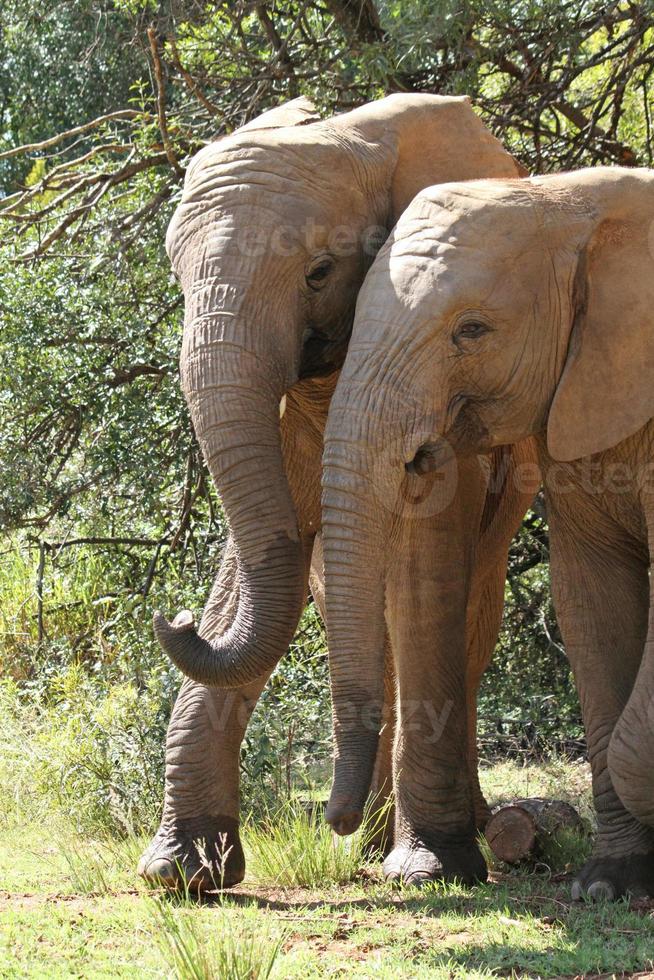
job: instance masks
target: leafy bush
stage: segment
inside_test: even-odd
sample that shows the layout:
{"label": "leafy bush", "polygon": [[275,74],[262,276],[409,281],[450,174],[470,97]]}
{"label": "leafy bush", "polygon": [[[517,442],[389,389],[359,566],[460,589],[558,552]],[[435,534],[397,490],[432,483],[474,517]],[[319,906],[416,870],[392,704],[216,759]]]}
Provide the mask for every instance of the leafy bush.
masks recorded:
{"label": "leafy bush", "polygon": [[[0,629],[3,639],[0,649],[0,668],[5,678],[0,685],[0,792],[6,801],[5,819],[20,819],[52,809],[64,809],[75,828],[89,832],[151,831],[158,820],[162,801],[165,733],[181,677],[152,638],[151,618],[154,607],[175,608],[190,602],[198,607],[206,591],[205,575],[188,575],[171,561],[147,597],[133,591],[134,555],[109,556],[87,547],[69,549],[66,557],[47,567],[42,586],[44,637],[38,643],[36,582],[39,551],[16,541],[0,561]],[[242,752],[244,807],[259,807],[290,794],[294,787],[326,783],[331,762],[331,722],[324,635],[314,606],[308,606],[288,656],[280,664],[255,711]],[[208,574],[209,558],[200,570]]]}

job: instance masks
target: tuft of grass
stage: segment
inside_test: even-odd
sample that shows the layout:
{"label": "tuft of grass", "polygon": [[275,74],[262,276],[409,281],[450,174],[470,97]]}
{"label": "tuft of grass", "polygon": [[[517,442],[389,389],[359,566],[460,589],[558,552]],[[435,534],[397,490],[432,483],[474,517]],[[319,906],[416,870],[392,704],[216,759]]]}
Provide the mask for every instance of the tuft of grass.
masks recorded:
{"label": "tuft of grass", "polygon": [[82,895],[96,895],[109,894],[112,888],[110,863],[102,854],[75,838],[68,840],[60,840],[58,849],[67,869],[69,881],[75,893]]}
{"label": "tuft of grass", "polygon": [[568,872],[582,866],[589,857],[592,849],[592,840],[589,834],[572,828],[562,827],[554,833],[543,838],[538,856],[540,863],[545,865],[554,873]]}
{"label": "tuft of grass", "polygon": [[390,801],[379,809],[368,803],[362,825],[356,833],[346,838],[338,837],[324,820],[319,806],[307,808],[291,797],[265,819],[248,825],[244,839],[249,873],[258,883],[290,887],[314,887],[351,882],[357,878],[368,858],[372,841],[385,818]]}
{"label": "tuft of grass", "polygon": [[275,934],[258,920],[237,925],[222,912],[212,921],[210,932],[195,916],[198,907],[188,896],[175,902],[165,897],[152,898],[152,912],[158,927],[159,945],[177,980],[265,980],[270,977],[284,939],[283,932]]}

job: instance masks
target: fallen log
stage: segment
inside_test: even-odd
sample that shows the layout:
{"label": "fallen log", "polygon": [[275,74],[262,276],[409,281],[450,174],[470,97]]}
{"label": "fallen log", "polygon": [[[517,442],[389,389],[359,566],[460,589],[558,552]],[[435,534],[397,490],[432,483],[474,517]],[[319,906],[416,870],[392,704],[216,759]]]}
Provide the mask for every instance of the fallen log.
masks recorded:
{"label": "fallen log", "polygon": [[493,810],[485,829],[485,836],[495,856],[506,863],[513,864],[537,856],[545,841],[559,830],[566,829],[584,833],[584,824],[574,807],[567,802],[540,798],[515,800],[511,803],[500,805]]}

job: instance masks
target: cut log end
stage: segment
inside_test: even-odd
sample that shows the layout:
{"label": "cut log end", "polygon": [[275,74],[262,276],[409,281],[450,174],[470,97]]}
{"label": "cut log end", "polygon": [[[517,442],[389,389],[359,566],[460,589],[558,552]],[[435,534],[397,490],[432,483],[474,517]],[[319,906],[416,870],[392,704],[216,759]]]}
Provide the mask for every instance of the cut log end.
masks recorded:
{"label": "cut log end", "polygon": [[486,838],[494,854],[501,860],[510,864],[516,863],[526,858],[533,850],[536,840],[536,824],[531,814],[517,805],[507,805],[496,811],[489,820],[485,830]]}

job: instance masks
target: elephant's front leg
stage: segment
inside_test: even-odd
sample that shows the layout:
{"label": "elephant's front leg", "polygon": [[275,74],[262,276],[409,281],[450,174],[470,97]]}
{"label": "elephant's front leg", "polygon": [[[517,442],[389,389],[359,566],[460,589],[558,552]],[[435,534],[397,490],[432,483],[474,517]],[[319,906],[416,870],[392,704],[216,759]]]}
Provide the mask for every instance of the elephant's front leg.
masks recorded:
{"label": "elephant's front leg", "polygon": [[479,686],[484,672],[490,663],[500,628],[504,605],[504,589],[506,577],[506,562],[499,562],[478,586],[473,574],[472,591],[479,591],[479,597],[470,598],[467,611],[466,687],[467,719],[468,767],[475,819],[476,829],[483,830],[490,816],[490,809],[481,789],[479,780],[478,761],[477,714]]}
{"label": "elephant's front leg", "polygon": [[586,509],[577,511],[583,521],[570,516],[577,495],[573,493],[548,499],[552,591],[557,616],[578,689],[592,771],[593,792],[598,824],[592,857],[578,873],[572,889],[572,897],[612,898],[628,892],[654,894],[654,829],[644,826],[627,810],[614,785],[608,763],[612,736],[631,694],[641,661],[647,632],[648,606],[648,564],[645,549],[609,518]]}
{"label": "elephant's front leg", "polygon": [[446,512],[428,520],[404,523],[397,555],[394,550],[387,586],[387,616],[398,676],[398,716],[394,763],[395,804],[396,808],[394,847],[384,864],[386,877],[411,882],[453,877],[469,883],[486,879],[486,866],[475,841],[475,823],[467,754],[466,653],[466,613],[474,546],[475,518],[482,500],[484,487],[473,472],[467,508],[458,498]]}
{"label": "elephant's front leg", "polygon": [[[268,673],[253,683],[233,690],[210,689],[187,679],[180,690],[169,725],[166,744],[166,777],[164,810],[160,828],[139,862],[139,873],[147,879],[164,883],[171,888],[182,883],[195,890],[231,886],[241,881],[245,872],[245,862],[239,835],[239,766],[240,748],[251,713],[268,678]],[[231,622],[238,600],[236,555],[230,539],[218,577],[202,620],[200,633],[207,636],[219,635]]]}

